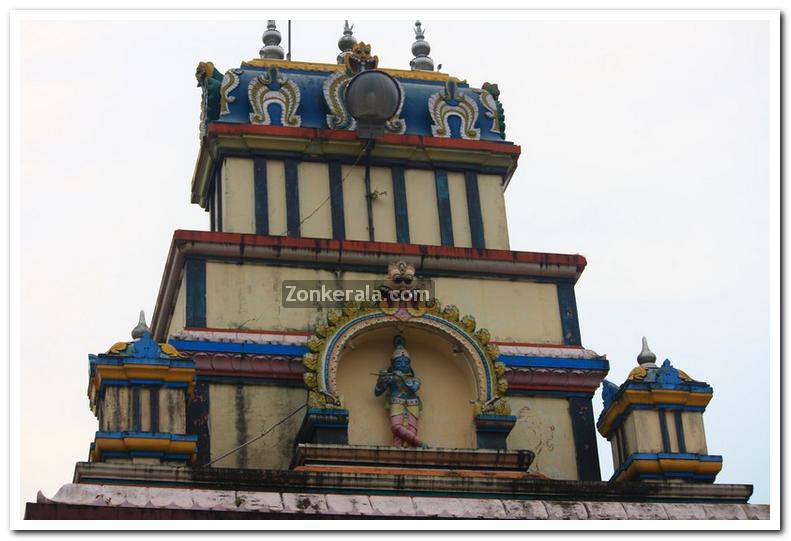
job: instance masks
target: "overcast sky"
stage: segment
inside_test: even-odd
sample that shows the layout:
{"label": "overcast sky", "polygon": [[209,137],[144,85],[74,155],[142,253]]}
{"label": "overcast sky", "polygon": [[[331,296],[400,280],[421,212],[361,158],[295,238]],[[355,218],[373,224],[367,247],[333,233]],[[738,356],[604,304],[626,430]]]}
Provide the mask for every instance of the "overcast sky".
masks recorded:
{"label": "overcast sky", "polygon": [[[582,253],[589,263],[576,288],[583,345],[609,357],[611,381],[621,384],[633,366],[644,334],[658,357],[713,385],[715,393],[704,417],[710,454],[724,455],[718,483],[754,483],[753,503],[769,502],[769,24],[761,21],[423,21],[433,58],[447,72],[478,87],[486,81],[499,83],[509,139],[523,147],[519,165],[506,194],[512,250]],[[23,22],[21,29],[21,360],[22,388],[22,500],[33,501],[39,489],[49,496],[72,479],[74,462],[86,460],[97,424],[87,405],[88,353],[104,352],[113,342],[127,340],[141,308],[151,315],[174,229],[208,230],[209,215],[189,202],[190,181],[198,149],[199,92],[193,75],[198,61],[211,60],[222,72],[258,55],[266,13],[258,20],[198,22]],[[404,12],[402,21],[353,21],[355,37],[371,43],[382,67],[409,69],[413,16]],[[343,24],[339,13],[337,21],[293,22],[293,60],[334,63]],[[613,473],[609,443],[599,437],[603,479]],[[602,409],[599,392],[594,399],[595,415]]]}

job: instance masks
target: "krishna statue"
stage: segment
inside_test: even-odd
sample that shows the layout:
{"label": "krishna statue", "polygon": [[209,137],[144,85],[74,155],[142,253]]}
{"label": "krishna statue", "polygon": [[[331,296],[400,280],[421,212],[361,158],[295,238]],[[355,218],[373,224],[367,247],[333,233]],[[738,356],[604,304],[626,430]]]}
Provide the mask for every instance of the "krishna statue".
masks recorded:
{"label": "krishna statue", "polygon": [[416,377],[411,365],[411,359],[403,336],[397,335],[394,339],[394,348],[389,369],[378,373],[378,378],[374,391],[376,397],[387,393],[389,401],[390,422],[393,435],[393,445],[399,447],[411,447],[428,448],[427,444],[417,438],[419,413],[422,408],[422,403],[417,394],[421,384],[420,378]]}

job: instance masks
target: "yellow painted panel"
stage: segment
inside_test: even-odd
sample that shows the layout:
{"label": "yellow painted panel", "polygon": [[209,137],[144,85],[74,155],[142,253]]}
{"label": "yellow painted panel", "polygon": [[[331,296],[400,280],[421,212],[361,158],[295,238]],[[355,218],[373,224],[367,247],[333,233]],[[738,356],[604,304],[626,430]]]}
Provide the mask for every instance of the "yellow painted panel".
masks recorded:
{"label": "yellow painted panel", "polygon": [[462,173],[454,172],[448,172],[448,184],[454,240],[454,245],[461,247],[470,247],[472,246],[467,203],[465,178]]}
{"label": "yellow painted panel", "polygon": [[150,389],[145,387],[139,387],[140,413],[140,428],[142,432],[151,431],[150,397],[149,394]]}
{"label": "yellow painted panel", "polygon": [[[479,326],[488,328],[495,340],[536,343],[563,344],[562,332],[556,286],[552,284],[498,280],[452,278],[435,279],[435,290],[437,298],[444,304],[454,304],[458,306],[462,314],[470,314],[476,317]],[[506,310],[502,307],[512,307]]]}
{"label": "yellow painted panel", "polygon": [[331,207],[329,199],[330,195],[328,166],[324,163],[306,162],[299,162],[298,169],[299,200],[301,220],[305,220],[301,223],[301,237],[332,238]]}
{"label": "yellow painted panel", "polygon": [[509,249],[509,242],[504,197],[502,186],[502,178],[498,175],[479,174],[478,178],[479,192],[486,248],[495,249]]}
{"label": "yellow painted panel", "polygon": [[343,182],[342,187],[344,203],[345,231],[346,239],[351,240],[369,240],[367,218],[367,212],[364,177],[364,167],[360,166],[352,167],[348,165],[343,165],[341,169]]}
{"label": "yellow painted panel", "polygon": [[225,158],[222,169],[222,226],[224,232],[247,233],[255,233],[255,219],[254,208],[255,204],[253,174],[253,160],[241,158]]}
{"label": "yellow painted panel", "polygon": [[[207,326],[221,328],[239,328],[273,330],[311,330],[319,311],[312,308],[282,308],[281,303],[281,285],[284,280],[334,280],[338,278],[335,273],[325,270],[276,267],[248,263],[243,265],[209,260],[206,271],[207,291]],[[563,344],[555,285],[542,283],[442,277],[434,280],[436,295],[443,304],[456,304],[463,314],[471,314],[476,318],[479,327],[487,327],[495,340],[532,343]],[[378,280],[384,278],[386,271],[383,267],[382,273],[343,272],[339,278],[346,280]],[[517,306],[515,310],[502,310],[502,306]]]}
{"label": "yellow painted panel", "polygon": [[410,237],[411,242],[415,244],[437,245],[441,244],[436,194],[435,176],[433,171],[426,170],[408,169],[405,173],[405,185],[407,202]]}
{"label": "yellow painted panel", "polygon": [[508,398],[511,404],[512,413],[517,416],[517,422],[507,439],[507,447],[511,450],[523,449],[532,450],[536,455],[529,471],[542,474],[554,479],[576,480],[578,477],[572,427],[568,401],[562,398],[544,397],[513,396]]}
{"label": "yellow painted panel", "polygon": [[[209,387],[210,399],[209,425],[210,429],[210,452],[213,460],[231,449],[253,438],[285,417],[307,401],[306,389],[263,385],[221,384],[212,383]],[[215,463],[215,467],[266,469],[288,469],[292,454],[294,439],[304,416],[297,413],[265,437]]]}
{"label": "yellow painted panel", "polygon": [[636,438],[636,449],[632,452],[647,453],[656,453],[663,452],[663,446],[659,418],[656,410],[633,410],[626,419],[626,423],[633,423],[633,428]]}
{"label": "yellow painted panel", "polygon": [[[425,331],[407,328],[404,333],[415,373],[421,380],[419,395],[423,403],[418,426],[418,437],[433,447],[458,448],[475,448],[474,412],[471,402],[475,397],[475,385],[472,372],[463,357],[454,355],[450,344]],[[379,329],[364,335],[354,341],[354,349],[347,350],[339,361],[337,378],[339,392],[344,398],[344,405],[349,411],[349,445],[392,445],[387,399],[373,395],[377,377],[370,374],[388,368],[393,348],[394,329]]]}
{"label": "yellow painted panel", "polygon": [[283,161],[273,160],[267,160],[267,193],[268,197],[269,231],[270,235],[280,236],[285,234],[287,230],[286,200],[285,170]]}
{"label": "yellow painted panel", "polygon": [[182,279],[178,286],[178,291],[176,295],[176,300],[170,322],[165,336],[170,337],[183,330],[186,325],[186,280]]}
{"label": "yellow painted panel", "polygon": [[309,330],[315,322],[318,311],[313,308],[284,308],[281,303],[281,289],[284,280],[335,280],[335,274],[329,271],[246,264],[242,265],[215,261],[208,261],[206,267],[206,306],[208,327],[277,330]]}
{"label": "yellow painted panel", "polygon": [[393,192],[392,185],[392,174],[390,168],[380,167],[371,167],[371,187],[372,193],[377,193],[384,194],[373,200],[372,204],[375,241],[386,242],[396,242],[395,213]]}
{"label": "yellow painted panel", "polygon": [[698,412],[682,412],[682,423],[684,428],[684,432],[686,448],[688,453],[708,454],[702,413]]}

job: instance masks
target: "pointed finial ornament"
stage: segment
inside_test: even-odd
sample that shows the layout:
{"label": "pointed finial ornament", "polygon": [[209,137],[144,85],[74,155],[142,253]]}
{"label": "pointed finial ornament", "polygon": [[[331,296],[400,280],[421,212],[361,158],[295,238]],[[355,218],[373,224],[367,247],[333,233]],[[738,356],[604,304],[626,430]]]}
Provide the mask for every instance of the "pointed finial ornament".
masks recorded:
{"label": "pointed finial ornament", "polygon": [[642,349],[640,353],[637,357],[638,364],[642,366],[647,364],[651,365],[655,365],[656,356],[649,348],[646,337],[642,337]]}
{"label": "pointed finial ornament", "polygon": [[134,328],[131,333],[132,339],[138,339],[143,337],[146,332],[150,332],[150,330],[146,323],[144,311],[141,309],[139,316],[139,320],[138,324]]}
{"label": "pointed finial ornament", "polygon": [[282,34],[276,29],[276,20],[267,20],[267,30],[263,33],[262,38],[264,45],[260,51],[260,57],[263,59],[276,59],[283,60],[285,57],[284,49],[279,45],[282,39]]}
{"label": "pointed finial ornament", "polygon": [[415,34],[415,41],[412,45],[411,50],[414,57],[410,62],[410,66],[412,70],[429,71],[434,71],[434,62],[428,55],[430,52],[430,44],[425,39],[425,31],[422,27],[422,23],[417,19],[414,30]]}
{"label": "pointed finial ornament", "polygon": [[341,51],[337,57],[337,64],[344,64],[344,57],[347,53],[351,53],[354,46],[357,42],[357,40],[352,33],[354,24],[350,25],[348,20],[345,20],[343,35],[338,39],[338,46]]}

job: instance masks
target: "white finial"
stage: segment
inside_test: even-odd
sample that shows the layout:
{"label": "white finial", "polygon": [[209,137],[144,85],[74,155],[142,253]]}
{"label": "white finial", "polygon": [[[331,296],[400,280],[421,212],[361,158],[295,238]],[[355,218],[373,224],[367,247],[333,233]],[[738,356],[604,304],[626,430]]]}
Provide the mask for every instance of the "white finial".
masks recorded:
{"label": "white finial", "polygon": [[415,56],[410,62],[410,66],[412,70],[429,71],[434,71],[434,62],[428,55],[430,52],[430,44],[424,39],[426,31],[422,28],[422,24],[418,19],[415,23],[414,31],[416,40],[412,45],[411,51]]}
{"label": "white finial", "polygon": [[646,337],[642,337],[642,349],[640,353],[637,357],[637,361],[640,366],[647,364],[651,365],[655,365],[656,356],[649,348]]}
{"label": "white finial", "polygon": [[150,330],[146,323],[144,311],[141,309],[139,316],[139,320],[138,324],[134,328],[131,333],[132,339],[137,339],[142,338],[145,332],[150,332]]}
{"label": "white finial", "polygon": [[276,20],[267,20],[267,30],[263,33],[262,38],[264,45],[260,51],[260,57],[263,59],[278,59],[283,60],[285,57],[284,49],[279,45],[282,39],[281,33],[276,29]]}
{"label": "white finial", "polygon": [[343,64],[343,57],[348,53],[352,52],[352,48],[357,44],[357,39],[352,35],[352,31],[354,28],[354,24],[350,25],[348,20],[343,22],[343,34],[338,41],[338,47],[341,51],[337,59],[339,64]]}

